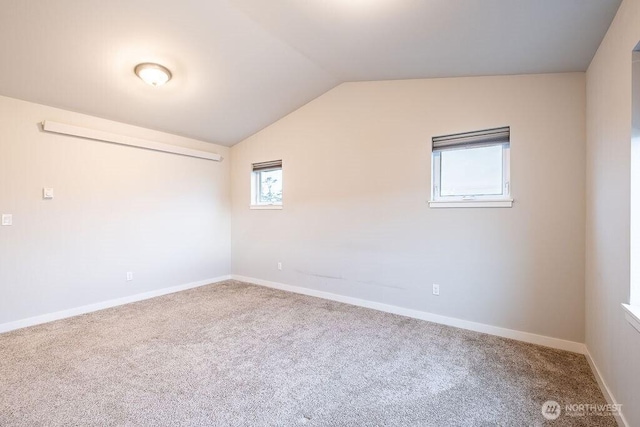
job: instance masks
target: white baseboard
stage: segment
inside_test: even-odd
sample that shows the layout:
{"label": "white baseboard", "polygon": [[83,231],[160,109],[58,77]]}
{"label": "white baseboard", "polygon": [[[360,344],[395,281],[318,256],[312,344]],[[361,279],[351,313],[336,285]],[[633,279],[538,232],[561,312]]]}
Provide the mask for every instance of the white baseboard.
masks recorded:
{"label": "white baseboard", "polygon": [[[587,348],[585,356],[589,364],[599,386],[605,398],[609,404],[618,404],[618,403],[607,385],[590,353]],[[630,425],[626,420],[622,411],[615,416],[617,422],[619,426],[629,427]]]}
{"label": "white baseboard", "polygon": [[6,332],[53,321],[96,311],[152,298],[181,291],[206,285],[219,282],[230,279],[231,276],[228,275],[199,281],[151,291],[110,300],[65,310],[27,318],[11,322],[0,324],[0,333]]}
{"label": "white baseboard", "polygon": [[262,286],[330,300],[349,304],[432,322],[469,330],[526,342],[582,354],[586,354],[586,346],[582,343],[576,342],[498,327],[474,322],[396,306],[342,295],[274,282],[232,274],[232,279]]}

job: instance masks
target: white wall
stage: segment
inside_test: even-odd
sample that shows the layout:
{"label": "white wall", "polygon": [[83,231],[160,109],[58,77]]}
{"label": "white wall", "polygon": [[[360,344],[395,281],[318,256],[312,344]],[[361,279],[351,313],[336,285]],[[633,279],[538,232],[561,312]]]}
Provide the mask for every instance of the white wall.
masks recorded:
{"label": "white wall", "polygon": [[626,322],[620,304],[629,302],[630,290],[630,165],[631,146],[632,51],[640,39],[640,0],[624,0],[587,73],[587,189],[586,268],[586,344],[616,400],[624,405],[623,410],[629,426],[640,426],[640,334]]}
{"label": "white wall", "polygon": [[[232,270],[234,274],[320,290],[583,343],[584,335],[585,97],[584,73],[345,83],[232,148]],[[430,186],[430,146],[431,136],[503,126],[511,126],[512,191],[516,201],[512,209],[430,209],[427,204]],[[251,162],[284,159],[284,209],[280,211],[249,211]],[[441,284],[441,297],[431,295],[431,284]],[[277,261],[283,262],[283,271],[276,270]]]}
{"label": "white wall", "polygon": [[[215,162],[41,132],[38,125],[42,120],[54,120],[218,153],[228,158],[228,148],[0,96],[0,213],[12,213],[14,226],[0,228],[0,324],[56,311],[230,274],[230,230],[229,161]],[[54,187],[55,200],[42,200],[42,187]],[[134,271],[134,281],[126,282],[126,271]]]}

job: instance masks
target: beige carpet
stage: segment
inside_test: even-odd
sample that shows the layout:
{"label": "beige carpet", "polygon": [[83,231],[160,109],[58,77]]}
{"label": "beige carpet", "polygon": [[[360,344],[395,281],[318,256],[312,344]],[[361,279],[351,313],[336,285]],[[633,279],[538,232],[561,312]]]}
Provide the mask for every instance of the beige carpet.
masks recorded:
{"label": "beige carpet", "polygon": [[[160,426],[187,425],[210,426],[426,426],[545,425],[540,406],[550,398],[562,404],[605,403],[584,356],[313,298],[230,281],[0,335],[0,426]],[[616,425],[612,416],[586,415],[575,417],[564,413],[550,425]]]}

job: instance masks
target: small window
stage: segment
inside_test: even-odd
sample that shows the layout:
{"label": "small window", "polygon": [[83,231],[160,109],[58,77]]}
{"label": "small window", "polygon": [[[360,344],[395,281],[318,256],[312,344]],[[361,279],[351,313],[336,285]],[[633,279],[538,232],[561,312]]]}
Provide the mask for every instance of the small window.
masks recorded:
{"label": "small window", "polygon": [[[433,138],[432,153],[432,198],[431,203],[433,207],[449,207],[462,206],[467,202],[485,202],[477,206],[511,206],[510,191],[510,163],[509,159],[510,143],[510,127],[443,136]],[[486,202],[499,202],[495,204]]]}
{"label": "small window", "polygon": [[251,205],[255,207],[282,207],[283,186],[282,171],[282,160],[266,162],[256,163],[252,164],[252,178]]}

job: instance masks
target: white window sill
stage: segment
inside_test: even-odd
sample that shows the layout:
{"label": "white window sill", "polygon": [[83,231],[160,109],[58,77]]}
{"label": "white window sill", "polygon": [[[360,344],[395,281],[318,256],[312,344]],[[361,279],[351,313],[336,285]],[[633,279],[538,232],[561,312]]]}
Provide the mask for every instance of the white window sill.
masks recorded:
{"label": "white window sill", "polygon": [[486,200],[469,200],[447,201],[428,201],[430,208],[511,208],[513,204],[513,199],[508,199],[490,200],[484,199]]}
{"label": "white window sill", "polygon": [[283,208],[282,205],[250,205],[250,209],[255,210],[280,210]]}
{"label": "white window sill", "polygon": [[622,304],[622,306],[625,311],[625,316],[628,322],[640,333],[640,306],[634,305]]}

